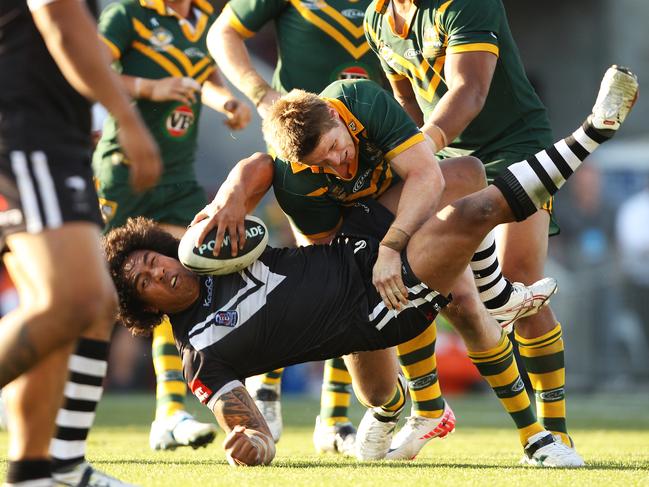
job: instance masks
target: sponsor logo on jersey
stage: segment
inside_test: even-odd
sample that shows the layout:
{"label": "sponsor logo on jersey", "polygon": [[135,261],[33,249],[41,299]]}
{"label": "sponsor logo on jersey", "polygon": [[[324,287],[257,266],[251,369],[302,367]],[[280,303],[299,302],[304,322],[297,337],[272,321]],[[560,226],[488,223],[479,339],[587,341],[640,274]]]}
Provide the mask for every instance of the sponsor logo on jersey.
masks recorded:
{"label": "sponsor logo on jersey", "polygon": [[162,27],[158,27],[153,29],[151,38],[149,40],[151,44],[157,49],[162,49],[172,44],[173,40],[173,36],[170,31]]}
{"label": "sponsor logo on jersey", "polygon": [[364,240],[359,240],[354,243],[354,248],[353,253],[355,254],[359,251],[366,248],[367,246],[367,242]]}
{"label": "sponsor logo on jersey", "polygon": [[190,388],[192,392],[198,399],[201,403],[206,404],[211,396],[213,395],[213,391],[208,387],[201,382],[198,377],[190,382]]}
{"label": "sponsor logo on jersey", "polygon": [[387,64],[392,68],[398,71],[398,64],[395,60],[395,55],[394,51],[389,44],[387,44],[381,41],[378,47],[379,56],[384,59]]}
{"label": "sponsor logo on jersey", "polygon": [[319,10],[324,6],[322,1],[320,0],[303,0],[301,3],[304,7],[310,10]]}
{"label": "sponsor logo on jersey", "polygon": [[213,295],[212,283],[213,285],[213,279],[211,276],[206,279],[204,283],[206,287],[206,294],[207,294],[205,299],[203,302],[203,306],[208,308],[211,304]]}
{"label": "sponsor logo on jersey", "polygon": [[169,134],[173,137],[181,137],[185,136],[194,123],[195,118],[194,113],[191,108],[183,104],[172,111],[167,118],[166,125]]}
{"label": "sponsor logo on jersey", "polygon": [[353,187],[352,192],[354,193],[360,190],[364,185],[366,181],[366,180],[371,173],[372,172],[372,168],[368,168],[364,173],[359,176]]}
{"label": "sponsor logo on jersey", "polygon": [[422,50],[413,48],[410,48],[405,51],[404,56],[405,58],[409,58],[410,59],[415,58],[420,54],[422,53]]}
{"label": "sponsor logo on jersey", "polygon": [[343,69],[339,74],[337,79],[341,80],[354,79],[369,79],[369,73],[363,68],[359,66],[350,66]]}
{"label": "sponsor logo on jersey", "polygon": [[0,212],[0,226],[13,225],[20,225],[23,221],[23,216],[22,212],[18,209],[10,209],[5,211]]}
{"label": "sponsor logo on jersey", "polygon": [[235,310],[228,310],[224,311],[219,311],[215,313],[214,321],[216,325],[232,328],[236,327],[238,320],[238,312]]}
{"label": "sponsor logo on jersey", "polygon": [[183,51],[188,57],[193,58],[201,58],[201,59],[207,55],[201,50],[195,47],[189,47]]}
{"label": "sponsor logo on jersey", "polygon": [[65,181],[65,185],[69,188],[75,191],[85,191],[86,187],[86,182],[82,177],[78,176],[70,176]]}
{"label": "sponsor logo on jersey", "polygon": [[547,402],[552,402],[559,401],[564,399],[564,388],[558,388],[553,390],[547,391],[542,391],[537,393],[537,397],[539,397],[542,401]]}
{"label": "sponsor logo on jersey", "polygon": [[357,9],[345,9],[340,12],[344,17],[351,19],[359,18],[363,18],[365,13],[361,10]]}
{"label": "sponsor logo on jersey", "polygon": [[424,57],[431,58],[438,57],[444,53],[443,41],[439,37],[438,32],[432,27],[427,27],[424,31],[422,46],[422,52]]}

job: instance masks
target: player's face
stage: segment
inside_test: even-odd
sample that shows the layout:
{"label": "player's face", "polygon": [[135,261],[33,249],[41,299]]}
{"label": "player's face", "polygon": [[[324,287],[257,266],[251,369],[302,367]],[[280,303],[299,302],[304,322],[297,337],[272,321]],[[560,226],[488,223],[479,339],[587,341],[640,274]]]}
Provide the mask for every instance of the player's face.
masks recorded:
{"label": "player's face", "polygon": [[199,297],[200,291],[198,277],[183,267],[178,260],[153,251],[145,250],[139,250],[131,253],[124,263],[125,276],[134,286],[139,299],[149,308],[166,313],[173,313],[181,311],[187,308]]}
{"label": "player's face", "polygon": [[341,120],[334,110],[334,115],[336,118],[336,126],[323,134],[320,139],[317,145],[312,152],[303,158],[302,163],[313,166],[330,167],[343,177],[349,176],[348,172],[349,166],[355,158],[356,148],[353,139],[346,126]]}

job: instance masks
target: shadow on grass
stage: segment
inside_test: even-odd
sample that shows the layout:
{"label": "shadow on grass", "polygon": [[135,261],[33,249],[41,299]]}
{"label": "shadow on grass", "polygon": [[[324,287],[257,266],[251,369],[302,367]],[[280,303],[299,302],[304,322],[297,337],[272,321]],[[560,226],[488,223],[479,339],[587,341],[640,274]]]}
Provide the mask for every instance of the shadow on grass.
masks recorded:
{"label": "shadow on grass", "polygon": [[[408,462],[377,462],[355,463],[351,459],[349,463],[312,461],[280,461],[272,464],[271,468],[278,469],[313,469],[349,468],[355,470],[374,470],[379,468],[415,470],[424,468],[429,469],[469,469],[486,470],[513,469],[528,470],[534,467],[522,465],[451,463],[444,463],[424,461]],[[164,465],[185,466],[189,465],[196,466],[227,466],[227,461],[199,460],[165,461],[155,460],[126,459],[119,459],[109,461],[93,460],[93,464],[118,465]],[[649,471],[649,464],[628,465],[594,462],[578,470],[632,471],[636,470]],[[551,470],[576,470],[571,468],[552,467]]]}

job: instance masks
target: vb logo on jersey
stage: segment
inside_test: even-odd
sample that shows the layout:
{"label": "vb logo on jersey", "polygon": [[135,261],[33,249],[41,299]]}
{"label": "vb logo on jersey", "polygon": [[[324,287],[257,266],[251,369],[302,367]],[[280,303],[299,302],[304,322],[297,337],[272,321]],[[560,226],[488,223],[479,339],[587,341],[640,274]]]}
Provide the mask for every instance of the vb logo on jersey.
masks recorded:
{"label": "vb logo on jersey", "polygon": [[439,34],[435,28],[430,27],[424,30],[422,52],[424,57],[429,58],[435,58],[440,56],[444,54],[445,50],[444,44],[442,40],[440,39]]}
{"label": "vb logo on jersey", "polygon": [[178,138],[184,137],[191,128],[194,122],[195,118],[193,110],[189,106],[183,105],[174,109],[167,118],[166,125],[167,130],[170,136]]}
{"label": "vb logo on jersey", "polygon": [[369,74],[366,69],[360,66],[349,66],[342,69],[339,73],[337,79],[341,80],[356,79],[369,79]]}

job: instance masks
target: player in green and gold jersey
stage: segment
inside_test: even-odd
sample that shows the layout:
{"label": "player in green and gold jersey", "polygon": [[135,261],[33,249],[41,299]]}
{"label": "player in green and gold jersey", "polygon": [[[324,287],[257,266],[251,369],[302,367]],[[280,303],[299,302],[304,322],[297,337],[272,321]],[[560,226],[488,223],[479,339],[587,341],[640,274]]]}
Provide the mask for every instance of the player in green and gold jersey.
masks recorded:
{"label": "player in green and gold jersey", "polygon": [[[219,54],[215,57],[226,76],[254,102],[263,118],[273,101],[295,87],[318,93],[331,82],[340,79],[370,79],[387,86],[380,64],[369,48],[363,33],[363,14],[370,0],[333,0],[323,1],[301,0],[233,0],[228,3],[209,36],[208,42],[213,42]],[[351,454],[354,441],[354,431],[348,417],[348,408],[351,397],[351,378],[341,358],[325,362],[321,407],[313,437],[316,451],[336,451]],[[439,417],[443,411],[443,402],[437,379],[434,353],[435,327],[431,325],[430,331],[399,348],[405,352],[406,374],[409,378],[428,377],[419,386],[411,389],[412,398],[429,414]],[[244,41],[252,36],[264,25],[272,21],[275,27],[279,58],[270,87],[251,65]],[[281,411],[278,399],[281,371],[274,371],[254,380],[253,395],[259,399],[258,404],[277,440],[281,431]],[[309,239],[298,232],[295,236],[300,244],[310,243]]]}
{"label": "player in green and gold jersey", "polygon": [[[441,157],[472,154],[483,160],[490,181],[512,163],[530,156],[549,144],[553,138],[545,109],[527,78],[508,25],[501,0],[435,0],[424,3],[408,0],[373,0],[366,13],[365,26],[367,40],[380,59],[396,98],[429,137]],[[537,400],[537,411],[546,428],[561,436],[566,445],[573,445],[567,433],[564,391],[565,381],[564,354],[561,327],[549,307],[539,313],[516,322],[516,335],[523,362],[528,371]],[[504,233],[502,265],[506,275],[524,283],[532,282],[542,275],[548,242],[548,226],[551,234],[559,231],[551,217],[551,203],[524,223],[508,224]],[[413,438],[398,438],[397,449]],[[485,361],[479,368],[489,366]]]}
{"label": "player in green and gold jersey", "polygon": [[[161,178],[155,188],[137,195],[129,187],[130,164],[118,140],[118,127],[113,117],[108,117],[94,154],[93,166],[101,208],[107,230],[122,225],[129,216],[148,216],[176,236],[181,236],[194,214],[207,202],[204,190],[197,183],[194,168],[198,123],[203,103],[225,114],[228,126],[233,129],[243,128],[250,119],[250,109],[236,99],[222,83],[206,45],[207,31],[219,14],[208,0],[123,0],[107,7],[100,17],[99,31],[127,90],[135,101],[137,108],[160,148],[164,166]],[[156,416],[151,428],[150,445],[153,449],[172,449],[178,446],[198,446],[211,442],[216,433],[214,424],[196,422],[184,409],[186,387],[182,376],[181,363],[168,322],[153,334],[153,357],[157,380],[157,399]],[[61,455],[67,455],[70,448],[60,447]],[[61,437],[59,443],[70,439]]]}

